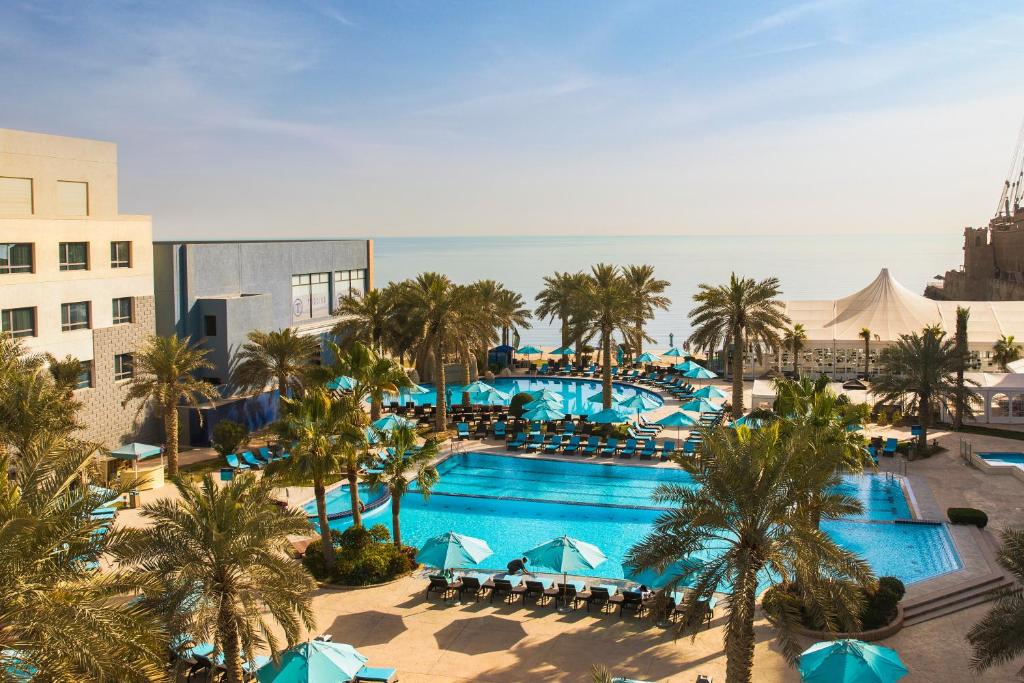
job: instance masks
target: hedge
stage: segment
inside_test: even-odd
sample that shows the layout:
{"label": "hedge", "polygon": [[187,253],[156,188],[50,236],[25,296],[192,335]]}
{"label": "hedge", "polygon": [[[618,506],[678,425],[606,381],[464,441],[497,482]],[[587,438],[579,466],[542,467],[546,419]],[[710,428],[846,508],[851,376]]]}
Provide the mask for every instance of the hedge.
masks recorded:
{"label": "hedge", "polygon": [[980,510],[973,508],[948,508],[947,513],[950,522],[954,524],[973,525],[983,529],[987,524],[988,520],[987,514]]}

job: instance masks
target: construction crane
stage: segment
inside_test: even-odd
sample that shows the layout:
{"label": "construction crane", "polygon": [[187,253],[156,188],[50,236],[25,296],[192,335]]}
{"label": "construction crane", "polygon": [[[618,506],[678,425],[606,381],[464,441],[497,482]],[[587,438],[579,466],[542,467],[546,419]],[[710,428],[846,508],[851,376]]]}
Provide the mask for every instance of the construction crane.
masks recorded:
{"label": "construction crane", "polygon": [[1021,202],[1024,198],[1024,124],[1022,124],[1018,137],[1010,167],[1005,180],[1001,197],[997,206],[996,217],[1002,217],[1009,218],[1013,216],[1019,211]]}

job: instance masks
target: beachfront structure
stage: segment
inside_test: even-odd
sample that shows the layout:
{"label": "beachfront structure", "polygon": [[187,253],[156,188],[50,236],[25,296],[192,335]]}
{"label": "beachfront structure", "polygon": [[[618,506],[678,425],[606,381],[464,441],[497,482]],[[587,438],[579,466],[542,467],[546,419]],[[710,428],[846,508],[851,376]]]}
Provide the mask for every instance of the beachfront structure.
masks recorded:
{"label": "beachfront structure", "polygon": [[0,129],[0,313],[3,330],[21,339],[31,352],[76,357],[85,365],[74,397],[82,402],[83,437],[113,447],[140,437],[134,411],[121,407],[133,369],[133,354],[154,329],[151,217],[119,214],[117,148],[114,143],[5,129]]}
{"label": "beachfront structure", "polygon": [[[785,312],[795,324],[803,324],[808,338],[800,359],[800,373],[814,376],[824,374],[839,380],[852,378],[864,373],[865,340],[860,336],[863,329],[870,330],[869,353],[869,372],[875,372],[879,352],[904,334],[919,332],[928,325],[938,325],[949,334],[954,333],[957,306],[971,309],[968,332],[971,369],[978,371],[1000,371],[993,363],[993,346],[1002,334],[1024,338],[1024,301],[936,301],[916,294],[896,281],[886,268],[873,281],[861,290],[840,299],[792,301],[785,302]],[[780,349],[772,356],[766,357],[758,368],[760,374],[772,368],[784,371],[792,371],[794,364],[789,349]]]}

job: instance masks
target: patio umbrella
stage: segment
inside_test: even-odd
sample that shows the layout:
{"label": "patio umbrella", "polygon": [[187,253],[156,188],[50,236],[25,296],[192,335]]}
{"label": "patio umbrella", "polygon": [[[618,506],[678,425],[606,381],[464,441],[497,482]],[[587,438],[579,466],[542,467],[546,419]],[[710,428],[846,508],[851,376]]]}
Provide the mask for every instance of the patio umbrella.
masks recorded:
{"label": "patio umbrella", "polygon": [[659,361],[660,357],[656,354],[648,352],[644,352],[638,356],[635,360],[640,363],[653,363]]}
{"label": "patio umbrella", "polygon": [[530,549],[523,554],[533,566],[558,572],[563,573],[563,583],[567,583],[567,571],[591,570],[595,568],[604,562],[607,558],[599,548],[583,541],[566,536],[562,536]]}
{"label": "patio umbrella", "polygon": [[551,406],[545,403],[524,413],[522,418],[527,420],[548,421],[560,419],[565,416],[564,409]]}
{"label": "patio umbrella", "polygon": [[636,571],[628,565],[623,566],[627,573],[627,578],[637,583],[642,584],[656,590],[663,588],[674,583],[681,583],[686,586],[692,579],[694,574],[703,568],[704,562],[697,558],[685,557],[669,565],[665,570],[660,572],[652,568]]}
{"label": "patio umbrella", "polygon": [[480,392],[473,393],[471,396],[472,402],[485,405],[501,405],[509,402],[511,398],[510,395],[495,388],[491,388]]}
{"label": "patio umbrella", "polygon": [[701,367],[700,365],[696,363],[691,360],[687,360],[682,363],[679,363],[673,366],[673,368],[681,372],[685,373],[695,369]]}
{"label": "patio umbrella", "polygon": [[663,355],[663,357],[675,358],[682,357],[684,354],[677,347],[673,347],[666,351]]}
{"label": "patio umbrella", "polygon": [[677,429],[677,438],[679,438],[679,433],[682,427],[692,427],[697,425],[698,421],[685,412],[677,411],[656,421],[656,424],[663,426],[675,426]]}
{"label": "patio umbrella", "polygon": [[353,389],[356,383],[353,378],[346,376],[339,376],[327,382],[326,387],[330,390],[340,390],[345,391]]}
{"label": "patio umbrella", "polygon": [[138,478],[138,461],[159,455],[161,456],[161,461],[163,451],[161,447],[135,442],[124,445],[117,449],[110,451],[110,455],[118,459],[130,461],[133,463],[134,471],[136,478]]}
{"label": "patio umbrella", "polygon": [[904,677],[909,672],[895,650],[883,646],[851,639],[817,642],[800,655],[798,668],[804,683],[891,683]]}
{"label": "patio umbrella", "polygon": [[621,409],[623,408],[631,410],[635,409],[638,419],[640,414],[643,410],[650,410],[659,406],[661,404],[644,392],[638,392],[633,395],[618,403],[617,407]]}
{"label": "patio umbrella", "polygon": [[550,389],[542,389],[538,390],[526,391],[536,399],[551,400],[563,401],[563,395]]}
{"label": "patio umbrella", "polygon": [[698,398],[717,399],[724,399],[728,398],[729,394],[719,387],[711,385],[708,385],[694,392],[693,395]]}
{"label": "patio umbrella", "polygon": [[562,409],[564,406],[563,401],[558,399],[548,399],[538,398],[524,405],[524,411],[533,410],[545,406],[555,409]]}
{"label": "patio umbrella", "polygon": [[517,353],[528,356],[533,355],[537,355],[543,353],[543,351],[535,346],[528,345],[520,348],[516,350]]}
{"label": "patio umbrella", "polygon": [[407,394],[412,395],[430,393],[431,390],[418,384],[413,383],[411,387],[404,388],[404,390]]}
{"label": "patio umbrella", "polygon": [[765,420],[753,417],[749,413],[733,421],[731,425],[732,427],[741,426],[746,426],[752,430],[760,429],[765,424]]}
{"label": "patio umbrella", "polygon": [[440,569],[449,569],[477,564],[493,554],[485,540],[462,535],[451,531],[427,540],[423,545],[416,557],[417,562]]}
{"label": "patio umbrella", "polygon": [[567,356],[574,355],[575,353],[569,346],[563,346],[565,347],[560,347],[550,352],[550,355]]}
{"label": "patio umbrella", "polygon": [[281,653],[279,665],[269,662],[256,671],[256,678],[261,683],[309,683],[322,681],[353,680],[368,659],[349,644],[312,640],[296,645]]}
{"label": "patio umbrella", "polygon": [[691,411],[700,413],[705,412],[720,412],[722,408],[713,404],[705,398],[698,398],[689,401],[681,406],[681,410],[687,411]]}
{"label": "patio umbrella", "polygon": [[619,411],[615,407],[602,410],[587,417],[588,421],[598,424],[616,424],[623,423],[628,421],[628,417],[625,416]]}
{"label": "patio umbrella", "polygon": [[415,428],[418,424],[415,420],[410,420],[394,414],[389,414],[371,423],[371,425],[374,429],[382,431],[391,431],[398,427],[408,427]]}
{"label": "patio umbrella", "polygon": [[[599,391],[586,398],[586,401],[590,403],[603,403],[603,391]],[[618,402],[620,394],[616,395],[616,394],[613,388],[612,395],[612,399],[613,403]]]}
{"label": "patio umbrella", "polygon": [[695,365],[697,366],[683,372],[686,377],[693,379],[713,379],[719,376],[715,373],[699,365]]}
{"label": "patio umbrella", "polygon": [[480,380],[475,381],[462,387],[461,392],[472,394],[494,389],[496,388],[487,383]]}

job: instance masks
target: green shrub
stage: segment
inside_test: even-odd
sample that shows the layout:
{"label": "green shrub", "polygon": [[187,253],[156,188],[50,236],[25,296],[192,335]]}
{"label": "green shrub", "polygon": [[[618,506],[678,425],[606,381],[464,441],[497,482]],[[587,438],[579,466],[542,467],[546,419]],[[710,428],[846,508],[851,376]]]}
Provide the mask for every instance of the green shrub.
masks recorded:
{"label": "green shrub", "polygon": [[[303,564],[314,578],[320,580],[324,580],[327,578],[323,560],[321,538],[319,536],[307,546],[302,558]],[[342,534],[336,530],[332,529],[331,534],[335,548],[339,546]]]}
{"label": "green shrub", "polygon": [[227,454],[236,452],[239,448],[247,443],[249,433],[247,428],[243,425],[234,421],[225,419],[218,422],[214,427],[212,433],[212,446],[222,456]]}
{"label": "green shrub", "polygon": [[988,520],[987,514],[980,510],[973,508],[948,508],[947,513],[950,522],[954,524],[973,525],[983,529],[987,524]]}
{"label": "green shrub", "polygon": [[[335,548],[335,568],[329,579],[333,583],[345,585],[364,585],[386,582],[411,571],[415,566],[416,549],[407,547],[399,548],[392,543],[390,533],[384,525],[378,524],[368,529],[364,527],[351,527],[342,532],[335,530],[331,532]],[[321,549],[321,543],[318,539],[309,544],[302,561],[312,575],[319,580],[326,580]]]}
{"label": "green shrub", "polygon": [[869,630],[879,628],[888,624],[896,617],[898,604],[905,593],[905,586],[897,577],[881,577],[878,583],[878,588],[873,592],[865,593],[865,607],[861,617],[863,630]]}
{"label": "green shrub", "polygon": [[512,417],[521,418],[525,411],[524,406],[534,400],[534,396],[531,394],[526,392],[522,392],[515,395],[511,400],[509,406],[509,413]]}

